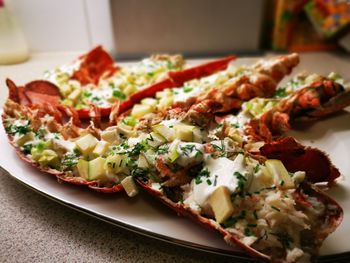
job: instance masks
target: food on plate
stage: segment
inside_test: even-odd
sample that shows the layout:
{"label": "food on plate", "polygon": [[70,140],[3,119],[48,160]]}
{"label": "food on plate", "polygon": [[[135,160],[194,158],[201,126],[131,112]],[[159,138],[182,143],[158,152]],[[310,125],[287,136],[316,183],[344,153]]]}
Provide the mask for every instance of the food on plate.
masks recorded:
{"label": "food on plate", "polygon": [[[62,69],[49,73],[49,80],[36,80],[20,88],[8,79],[9,97],[5,104],[2,118],[6,133],[20,158],[44,172],[54,175],[61,181],[86,186],[102,193],[112,193],[124,190],[130,198],[139,192],[139,186],[180,214],[188,216],[201,224],[219,231],[228,243],[237,245],[251,255],[260,259],[276,262],[294,262],[314,259],[323,241],[341,223],[343,212],[338,204],[320,190],[315,183],[326,182],[332,185],[340,175],[325,153],[317,149],[304,146],[291,137],[282,137],[294,121],[314,119],[339,111],[350,104],[348,88],[337,76],[299,75],[282,87],[277,85],[299,62],[298,54],[293,54],[260,61],[251,66],[236,67],[228,64],[235,57],[228,57],[182,70],[182,58],[171,56],[154,56],[138,64],[138,69],[116,66],[107,53],[99,47],[79,59],[79,63],[68,70]],[[116,84],[123,71],[135,77],[123,79],[125,86],[132,85],[132,91],[127,96],[113,100],[108,106],[109,119],[105,117],[104,105],[87,100],[81,103],[81,94],[92,89],[96,96],[105,96],[105,89],[114,89],[109,83]],[[141,64],[154,65],[149,60],[160,58],[159,76],[151,75],[147,86],[143,75],[146,71]],[[64,98],[62,88],[74,82],[79,83],[79,92],[72,91]],[[161,63],[171,60],[178,71],[172,71]],[[86,110],[90,119],[84,119]]]}
{"label": "food on plate", "polygon": [[[299,58],[297,54],[290,54],[292,55],[281,56],[262,61],[259,61],[251,66],[238,66],[230,65],[224,70],[219,71],[208,76],[198,77],[192,80],[184,82],[182,86],[171,87],[155,93],[155,98],[144,96],[140,103],[133,105],[130,116],[138,119],[149,113],[165,110],[170,107],[180,107],[195,111],[201,110],[207,113],[216,113],[229,112],[235,110],[239,110],[243,102],[256,97],[270,97],[274,95],[278,84],[284,76],[290,73],[293,68],[299,63]],[[120,109],[119,113],[124,112]]]}

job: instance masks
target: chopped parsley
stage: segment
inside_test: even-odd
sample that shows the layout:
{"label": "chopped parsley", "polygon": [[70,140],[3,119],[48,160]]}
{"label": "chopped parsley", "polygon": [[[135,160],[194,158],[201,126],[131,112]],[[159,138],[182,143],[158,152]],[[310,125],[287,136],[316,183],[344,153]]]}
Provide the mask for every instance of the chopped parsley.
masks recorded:
{"label": "chopped parsley", "polygon": [[204,168],[204,170],[203,168],[195,178],[195,183],[198,184],[202,183],[202,178],[209,178],[210,174],[209,170],[207,169],[209,168]]}
{"label": "chopped parsley", "polygon": [[187,93],[191,92],[193,89],[192,87],[186,86],[183,88],[183,90],[186,94]]}
{"label": "chopped parsley", "polygon": [[33,146],[32,144],[25,144],[22,146],[22,150],[25,155],[26,153],[26,155],[31,153],[31,148],[32,150]]}
{"label": "chopped parsley", "polygon": [[76,153],[68,153],[64,155],[62,161],[61,160],[62,165],[68,168],[72,167],[77,165],[78,160],[77,156],[78,157]]}
{"label": "chopped parsley", "polygon": [[30,121],[27,121],[27,124],[12,124],[9,122],[6,123],[6,125],[5,129],[7,133],[11,134],[15,134],[24,135],[29,132],[31,131],[30,125]]}
{"label": "chopped parsley", "polygon": [[142,181],[147,181],[149,178],[148,173],[149,173],[148,169],[141,168],[137,167],[135,167],[135,168],[131,170],[131,176],[134,178],[138,178],[144,180]]}
{"label": "chopped parsley", "polygon": [[180,148],[184,154],[185,156],[189,156],[190,152],[191,154],[192,152],[195,148],[195,145],[192,144],[191,146],[190,144],[185,146],[180,146]]}
{"label": "chopped parsley", "polygon": [[230,127],[239,128],[240,126],[238,122],[237,122],[229,124],[232,126]]}
{"label": "chopped parsley", "polygon": [[257,220],[258,219],[257,212],[255,209],[253,212],[253,217]]}
{"label": "chopped parsley", "polygon": [[119,99],[124,100],[126,99],[126,95],[121,91],[116,89],[117,90],[113,90],[113,96]]}
{"label": "chopped parsley", "polygon": [[245,186],[247,182],[247,180],[240,172],[236,171],[233,175],[237,178],[238,182],[238,191],[233,194],[234,195],[233,197],[237,196],[235,195],[237,194],[242,197],[246,196],[245,195]]}
{"label": "chopped parsley", "polygon": [[288,94],[285,87],[284,88],[280,88],[276,90],[275,95],[275,97],[280,98],[286,97]]}
{"label": "chopped parsley", "polygon": [[83,96],[87,98],[91,97],[92,93],[88,91],[83,91]]}
{"label": "chopped parsley", "polygon": [[46,131],[44,128],[40,128],[36,133],[36,137],[39,139],[43,139],[45,135]]}
{"label": "chopped parsley", "polygon": [[227,228],[235,225],[238,221],[238,220],[243,219],[245,219],[246,215],[246,211],[244,210],[242,210],[238,216],[234,217],[232,217],[226,220],[223,224],[224,227]]}
{"label": "chopped parsley", "polygon": [[156,151],[158,155],[160,155],[167,154],[169,151],[169,145],[162,145],[158,147],[157,151]]}
{"label": "chopped parsley", "polygon": [[167,61],[167,67],[168,69],[172,69],[174,66],[174,65],[171,61]]}
{"label": "chopped parsley", "polygon": [[141,152],[142,151],[145,149],[145,145],[140,143],[137,143],[131,150],[127,152],[128,157],[133,157],[138,156]]}
{"label": "chopped parsley", "polygon": [[254,168],[254,173],[256,173],[260,170],[260,166],[258,163]]}
{"label": "chopped parsley", "polygon": [[251,228],[247,227],[244,229],[244,232],[245,236],[252,236],[253,234]]}
{"label": "chopped parsley", "polygon": [[280,212],[280,209],[275,206],[272,205],[271,208],[279,212]]}

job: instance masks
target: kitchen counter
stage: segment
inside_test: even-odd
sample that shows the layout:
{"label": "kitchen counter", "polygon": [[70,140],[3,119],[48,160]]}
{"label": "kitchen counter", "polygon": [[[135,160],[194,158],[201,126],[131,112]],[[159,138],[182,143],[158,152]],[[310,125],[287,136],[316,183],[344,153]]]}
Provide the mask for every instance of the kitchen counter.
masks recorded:
{"label": "kitchen counter", "polygon": [[[238,262],[229,257],[217,255],[181,247],[140,235],[117,227],[96,219],[55,202],[26,187],[0,169],[0,262],[175,262]],[[6,88],[4,82],[5,78],[10,78],[20,85],[40,77],[43,71],[68,62],[77,57],[78,53],[56,53],[54,54],[34,54],[30,60],[22,64],[7,66],[0,66],[0,104],[2,105],[7,95]],[[310,53],[301,55],[301,64],[295,72],[306,70],[313,72],[326,74],[327,72],[334,71],[340,73],[348,80],[350,79],[350,56],[343,54],[321,53]],[[1,141],[0,145],[6,142]],[[238,59],[237,63],[242,63]]]}

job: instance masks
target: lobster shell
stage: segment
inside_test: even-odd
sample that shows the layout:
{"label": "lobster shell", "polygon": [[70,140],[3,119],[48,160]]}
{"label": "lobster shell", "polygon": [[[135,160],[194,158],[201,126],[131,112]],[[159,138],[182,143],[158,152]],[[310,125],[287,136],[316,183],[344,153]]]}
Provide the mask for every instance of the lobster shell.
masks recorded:
{"label": "lobster shell", "polygon": [[[88,181],[83,178],[79,177],[73,177],[67,176],[67,174],[58,170],[47,167],[43,167],[29,158],[23,153],[19,147],[14,144],[13,139],[13,135],[7,134],[8,139],[10,143],[14,148],[16,152],[20,159],[44,173],[49,174],[56,177],[59,181],[63,181],[72,184],[77,185],[86,186],[98,192],[107,193],[114,193],[119,192],[124,189],[120,183],[116,185],[111,187],[102,187],[98,186],[98,182],[94,181]],[[2,117],[3,125],[5,128],[5,121],[7,118],[7,114],[3,112]]]}
{"label": "lobster shell", "polygon": [[305,171],[307,180],[312,183],[319,183],[326,182],[330,185],[334,184],[336,179],[340,176],[340,172],[331,162],[326,153],[314,148],[304,146],[291,137],[281,137],[272,142],[264,144],[260,149],[260,154],[270,159],[278,159],[282,161],[287,170],[292,172],[301,171]]}
{"label": "lobster shell", "polygon": [[[236,246],[243,250],[247,254],[252,257],[256,258],[260,261],[269,262],[267,261],[276,262],[285,262],[285,260],[280,258],[275,258],[261,252],[243,243],[231,233],[223,228],[223,227],[214,220],[205,217],[183,204],[174,202],[168,198],[160,191],[152,188],[147,181],[137,178],[136,180],[139,186],[148,193],[176,212],[180,216],[185,216],[204,227],[215,231],[222,235],[224,239],[229,245]],[[319,189],[308,183],[303,183],[296,193],[295,199],[297,204],[302,204],[300,196],[301,192],[305,192],[323,203],[327,209],[326,215],[324,219],[324,224],[314,232],[315,244],[314,242],[315,247],[312,247],[313,257],[316,257],[318,249],[326,237],[334,231],[342,221],[343,217],[343,210],[336,201],[326,195]],[[239,252],[232,250],[232,254],[237,255]]]}

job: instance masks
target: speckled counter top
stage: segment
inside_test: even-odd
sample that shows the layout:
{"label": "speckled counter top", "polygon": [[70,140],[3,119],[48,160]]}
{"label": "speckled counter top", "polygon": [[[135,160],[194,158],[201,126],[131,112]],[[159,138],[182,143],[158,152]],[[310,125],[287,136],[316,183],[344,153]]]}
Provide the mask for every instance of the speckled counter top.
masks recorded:
{"label": "speckled counter top", "polygon": [[[64,206],[33,191],[14,179],[5,172],[0,169],[0,262],[148,262],[239,262],[229,257],[202,252],[170,244],[134,233],[109,224]],[[4,87],[4,81],[6,77],[12,78],[17,83],[22,84],[40,76],[44,70],[68,62],[76,57],[78,53],[38,54],[33,56],[31,60],[23,64],[10,66],[0,66],[0,104],[2,105],[8,92]],[[335,71],[349,77],[350,59],[349,55],[339,54],[316,53],[302,55],[302,63],[299,69],[306,69],[320,73]],[[0,141],[0,145],[8,142]]]}

